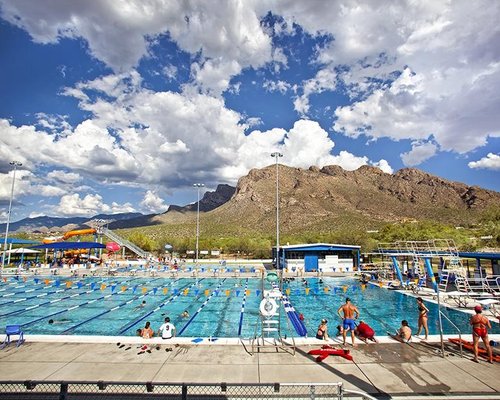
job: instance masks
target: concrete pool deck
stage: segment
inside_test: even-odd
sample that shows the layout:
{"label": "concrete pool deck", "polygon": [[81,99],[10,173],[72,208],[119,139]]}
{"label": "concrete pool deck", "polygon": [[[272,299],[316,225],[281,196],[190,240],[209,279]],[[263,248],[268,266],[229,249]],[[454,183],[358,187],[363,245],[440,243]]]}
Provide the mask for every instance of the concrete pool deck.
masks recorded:
{"label": "concrete pool deck", "polygon": [[[205,338],[203,344],[194,344],[190,340],[178,338],[171,342],[163,341],[161,349],[139,354],[138,344],[130,344],[120,348],[115,342],[109,342],[118,338],[107,338],[108,343],[73,343],[65,341],[59,342],[34,342],[28,337],[28,341],[17,348],[12,343],[0,352],[0,380],[91,381],[153,382],[190,383],[326,383],[343,382],[346,389],[359,390],[381,398],[413,398],[419,395],[427,398],[431,395],[452,395],[478,399],[500,399],[500,363],[488,364],[483,358],[479,364],[472,362],[472,353],[465,351],[462,359],[456,346],[446,346],[446,357],[442,358],[439,352],[439,343],[433,341],[402,344],[386,339],[377,344],[361,344],[354,348],[347,346],[354,358],[354,362],[331,356],[319,364],[306,352],[321,347],[311,339],[298,342],[295,356],[282,352],[278,353],[270,346],[253,355],[248,354],[241,344],[232,344],[228,341],[210,345]],[[140,338],[128,338],[127,344],[135,341]],[[171,346],[172,352],[164,351]]]}

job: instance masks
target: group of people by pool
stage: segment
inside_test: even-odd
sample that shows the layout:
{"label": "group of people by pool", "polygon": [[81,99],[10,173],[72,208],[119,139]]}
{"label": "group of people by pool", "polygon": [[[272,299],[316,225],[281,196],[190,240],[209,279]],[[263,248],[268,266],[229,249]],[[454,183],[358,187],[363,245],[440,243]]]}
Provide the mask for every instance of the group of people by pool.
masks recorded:
{"label": "group of people by pool", "polygon": [[[350,332],[352,343],[355,347],[355,336],[366,343],[369,341],[377,342],[374,329],[362,320],[359,320],[360,313],[357,307],[351,303],[350,298],[346,298],[345,303],[340,306],[337,311],[338,316],[343,320],[342,324],[337,326],[337,336],[342,335],[344,346],[346,342],[347,333]],[[491,324],[488,318],[482,315],[482,309],[481,305],[477,305],[473,308],[475,313],[470,319],[470,324],[472,327],[474,361],[478,363],[479,343],[481,338],[488,355],[488,361],[492,363],[493,357],[488,335],[488,330],[491,329]],[[425,335],[422,340],[427,340],[429,332],[428,323],[428,318],[429,310],[421,297],[416,298],[418,311],[417,332],[415,336],[419,336],[423,330]],[[402,320],[400,328],[396,330],[395,334],[387,332],[392,338],[404,343],[410,343],[412,336],[412,331],[407,320]],[[322,340],[327,340],[329,339],[326,319],[322,319],[316,333],[316,338]]]}
{"label": "group of people by pool", "polygon": [[[341,305],[336,312],[343,321],[342,324],[337,326],[337,335],[342,335],[344,346],[346,343],[347,333],[350,332],[353,347],[355,344],[355,337],[357,337],[361,340],[366,343],[369,341],[377,342],[373,328],[363,321],[355,322],[359,319],[360,313],[357,307],[353,304],[351,302],[350,298],[346,298],[345,304]],[[316,338],[322,340],[329,340],[327,324],[328,322],[326,319],[322,319],[316,333]]]}

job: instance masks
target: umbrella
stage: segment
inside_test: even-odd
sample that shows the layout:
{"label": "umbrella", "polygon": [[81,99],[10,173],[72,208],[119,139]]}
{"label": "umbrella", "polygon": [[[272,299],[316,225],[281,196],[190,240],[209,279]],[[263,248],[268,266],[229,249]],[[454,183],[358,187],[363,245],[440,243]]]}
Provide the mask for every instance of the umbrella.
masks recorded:
{"label": "umbrella", "polygon": [[118,243],[114,242],[108,242],[106,245],[106,249],[111,252],[115,252],[119,251],[121,247],[120,246]]}

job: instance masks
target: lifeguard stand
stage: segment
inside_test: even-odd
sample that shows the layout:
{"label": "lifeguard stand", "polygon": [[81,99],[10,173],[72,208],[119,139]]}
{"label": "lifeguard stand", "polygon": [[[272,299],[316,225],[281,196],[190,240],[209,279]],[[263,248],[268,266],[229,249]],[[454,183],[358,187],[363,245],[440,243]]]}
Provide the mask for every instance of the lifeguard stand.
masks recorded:
{"label": "lifeguard stand", "polygon": [[254,335],[251,342],[251,349],[250,354],[263,351],[263,349],[279,352],[284,352],[295,355],[295,341],[286,315],[284,315],[288,328],[284,330],[289,334],[284,334],[282,324],[283,295],[281,290],[282,286],[282,282],[278,285],[279,279],[277,272],[269,272],[266,274],[262,274],[261,283],[261,300],[259,308],[259,316],[255,328]]}

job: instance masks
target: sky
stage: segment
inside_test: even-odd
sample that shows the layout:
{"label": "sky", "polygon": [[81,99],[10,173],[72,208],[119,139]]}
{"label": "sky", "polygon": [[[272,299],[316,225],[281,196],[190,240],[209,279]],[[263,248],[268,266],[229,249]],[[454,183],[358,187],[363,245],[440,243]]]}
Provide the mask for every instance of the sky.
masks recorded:
{"label": "sky", "polygon": [[[162,213],[172,204],[184,205],[198,200],[194,183],[204,183],[201,195],[223,183],[234,185],[252,169],[274,164],[271,152],[283,153],[280,163],[294,167],[338,165],[349,171],[370,164],[389,174],[410,166],[450,180],[500,191],[500,2],[495,0],[364,1],[230,0],[198,1],[105,0],[0,0],[0,221],[5,222],[14,181],[11,221],[44,215],[64,217],[126,212]],[[11,161],[23,163],[14,172]]]}

